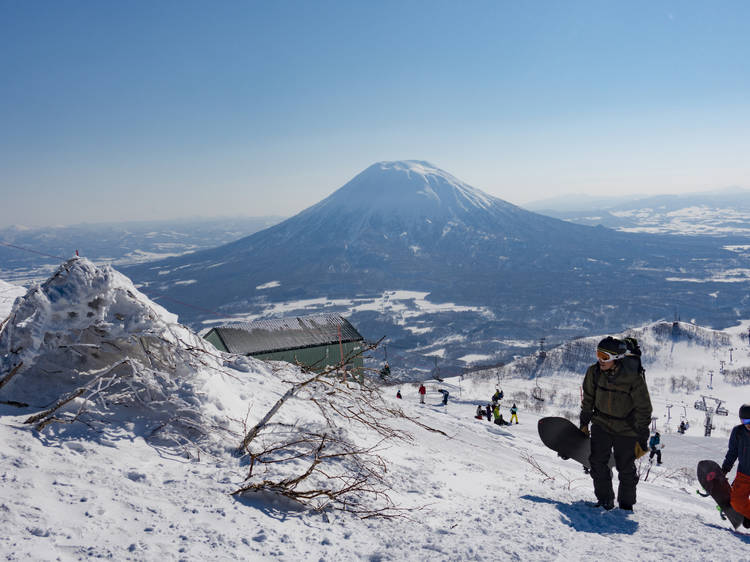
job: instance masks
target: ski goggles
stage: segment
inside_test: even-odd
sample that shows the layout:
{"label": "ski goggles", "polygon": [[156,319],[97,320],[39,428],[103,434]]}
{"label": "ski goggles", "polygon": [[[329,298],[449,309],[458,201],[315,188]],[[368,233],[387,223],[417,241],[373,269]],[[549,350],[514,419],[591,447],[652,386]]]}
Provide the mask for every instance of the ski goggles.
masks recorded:
{"label": "ski goggles", "polygon": [[622,358],[622,355],[615,354],[605,350],[597,349],[596,354],[597,359],[607,362],[616,360]]}
{"label": "ski goggles", "polygon": [[741,418],[741,423],[745,425],[750,425],[750,419],[747,419]]}

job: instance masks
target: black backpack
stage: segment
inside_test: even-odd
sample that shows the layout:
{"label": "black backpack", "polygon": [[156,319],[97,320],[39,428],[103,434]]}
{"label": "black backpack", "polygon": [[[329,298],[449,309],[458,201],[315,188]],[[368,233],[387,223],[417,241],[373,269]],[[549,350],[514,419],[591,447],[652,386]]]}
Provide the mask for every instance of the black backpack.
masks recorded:
{"label": "black backpack", "polygon": [[627,337],[622,340],[625,344],[627,349],[627,355],[635,355],[639,357],[641,356],[641,350],[637,341],[635,337]]}
{"label": "black backpack", "polygon": [[637,360],[637,364],[638,372],[642,375],[640,376],[645,376],[645,370],[642,365],[641,358],[642,353],[636,338],[632,337],[627,337],[622,340],[625,344],[627,349],[626,354],[626,359],[631,356],[631,360]]}

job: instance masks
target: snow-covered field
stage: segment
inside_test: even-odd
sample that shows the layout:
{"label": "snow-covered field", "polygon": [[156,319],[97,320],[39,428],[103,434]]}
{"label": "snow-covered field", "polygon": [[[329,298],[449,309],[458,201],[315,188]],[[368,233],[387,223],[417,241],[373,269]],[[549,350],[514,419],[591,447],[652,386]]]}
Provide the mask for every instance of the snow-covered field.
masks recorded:
{"label": "snow-covered field", "polygon": [[23,287],[0,280],[0,323],[7,317],[16,298],[25,294],[27,290]]}
{"label": "snow-covered field", "polygon": [[[325,298],[291,301],[280,303],[269,303],[261,312],[254,314],[239,314],[224,318],[214,318],[204,324],[251,322],[259,318],[297,314],[301,311],[316,312],[322,307],[334,307],[343,309],[342,315],[349,316],[355,312],[372,311],[389,315],[396,319],[396,325],[402,326],[414,333],[425,332],[409,322],[418,322],[420,317],[444,313],[473,313],[486,317],[492,317],[492,312],[484,307],[459,306],[453,303],[437,303],[429,301],[427,292],[400,290],[402,291],[386,291],[378,298],[340,299],[330,300]],[[265,284],[270,287],[280,287],[278,280]]]}
{"label": "snow-covered field", "polygon": [[[13,342],[0,333],[0,354],[7,369],[10,355],[27,361],[9,384],[0,387],[0,400],[29,399],[30,388],[40,393],[67,382],[73,387],[91,379],[92,371],[72,369],[62,361],[102,359],[89,351],[103,349],[103,340],[90,341],[71,355],[69,341],[58,347],[68,325],[81,321],[93,294],[100,293],[96,324],[103,338],[159,338],[165,345],[148,366],[136,363],[125,384],[110,391],[101,385],[56,412],[61,421],[37,431],[23,421],[49,403],[23,408],[0,404],[0,553],[8,560],[74,560],[92,558],[123,560],[579,560],[750,560],[750,535],[732,532],[709,500],[696,495],[695,464],[703,458],[723,460],[728,429],[718,424],[713,437],[703,437],[702,412],[692,409],[689,435],[664,434],[664,465],[651,467],[643,460],[635,512],[593,510],[586,502],[593,500],[591,480],[574,461],[563,461],[542,445],[535,430],[539,416],[560,414],[555,405],[520,408],[520,424],[505,428],[472,418],[478,404],[485,404],[499,382],[505,393],[504,416],[514,395],[528,394],[538,383],[548,395],[555,388],[575,394],[580,381],[568,374],[540,379],[478,377],[429,382],[426,404],[420,405],[415,385],[381,387],[384,405],[401,409],[415,421],[394,415],[387,423],[412,439],[384,441],[377,451],[388,467],[383,477],[396,510],[391,518],[362,518],[337,510],[314,511],[271,493],[231,494],[246,482],[247,459],[234,453],[244,432],[259,421],[301,375],[296,369],[212,352],[131,286],[126,278],[88,267],[81,259],[83,269],[53,285],[19,311]],[[664,360],[647,365],[649,382],[668,378],[688,362],[719,363],[722,351],[690,345],[690,352],[649,349]],[[286,428],[315,429],[326,427],[309,399],[315,394],[298,394],[285,401],[278,415]],[[688,403],[704,389],[680,395],[666,383],[654,389],[656,427],[674,426],[678,400]],[[721,422],[728,427],[736,420],[736,405],[750,399],[747,386],[732,387],[716,374],[712,392],[723,396],[731,414]],[[336,431],[356,443],[372,443],[373,429],[351,422]],[[732,361],[750,366],[747,350],[736,345]],[[192,420],[191,430],[209,430],[197,437],[174,422],[180,417]],[[451,391],[448,406],[441,405],[440,388]],[[64,372],[42,371],[54,359]],[[158,372],[161,355],[173,361]],[[28,350],[17,350],[18,338],[25,339]],[[668,403],[673,403],[670,422],[666,419]]]}
{"label": "snow-covered field", "polygon": [[696,205],[666,212],[664,209],[646,208],[635,210],[611,211],[612,215],[633,219],[639,226],[623,228],[619,229],[628,232],[661,233],[668,233],[684,235],[747,235],[750,230],[746,226],[750,217],[746,211],[730,208],[720,208],[703,205]]}

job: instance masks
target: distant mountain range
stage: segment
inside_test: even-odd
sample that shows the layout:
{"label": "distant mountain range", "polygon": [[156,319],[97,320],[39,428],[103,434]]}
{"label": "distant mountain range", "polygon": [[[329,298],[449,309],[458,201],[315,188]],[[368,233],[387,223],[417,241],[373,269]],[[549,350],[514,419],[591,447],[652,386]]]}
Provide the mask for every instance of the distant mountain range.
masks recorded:
{"label": "distant mountain range", "polygon": [[243,237],[282,221],[281,217],[236,217],[202,218],[162,221],[142,221],[89,224],[43,228],[29,228],[18,226],[0,229],[0,279],[20,283],[45,279],[61,262],[79,251],[81,255],[99,263],[107,262],[116,265],[144,262],[217,246]]}
{"label": "distant mountain range", "polygon": [[525,205],[529,209],[574,223],[594,226],[601,225],[621,231],[696,235],[731,236],[750,236],[750,191],[738,188],[728,188],[723,190],[677,195],[661,195],[649,197],[637,196],[626,198],[609,198],[582,196],[568,196],[544,200]]}
{"label": "distant mountain range", "polygon": [[[716,327],[726,327],[750,312],[744,238],[683,237],[624,233],[605,228],[575,224],[527,211],[472,187],[425,161],[399,161],[375,163],[321,202],[276,225],[226,245],[166,260],[122,268],[152,298],[170,299],[162,303],[193,327],[254,316],[339,309],[348,314],[357,328],[369,339],[389,336],[389,357],[399,353],[405,362],[428,363],[431,354],[450,365],[475,356],[490,361],[504,359],[542,336],[558,342],[577,335],[615,331],[677,314]],[[404,291],[412,291],[396,308],[392,300]],[[430,304],[441,306],[439,314],[430,314]]]}

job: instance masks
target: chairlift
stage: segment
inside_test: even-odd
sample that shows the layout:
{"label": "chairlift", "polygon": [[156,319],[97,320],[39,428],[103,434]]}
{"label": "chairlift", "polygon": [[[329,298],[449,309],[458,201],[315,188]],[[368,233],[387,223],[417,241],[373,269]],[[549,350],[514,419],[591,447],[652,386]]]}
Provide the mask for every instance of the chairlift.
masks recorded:
{"label": "chairlift", "polygon": [[539,342],[540,346],[539,348],[538,357],[542,360],[546,358],[546,352],[544,348],[545,338],[540,338]]}
{"label": "chairlift", "polygon": [[537,381],[535,381],[536,385],[532,390],[531,394],[533,398],[539,401],[544,401],[543,395],[542,394],[542,390]]}
{"label": "chairlift", "polygon": [[715,410],[716,415],[724,416],[728,416],[729,414],[728,410],[724,407],[720,405],[716,407],[716,412]]}
{"label": "chairlift", "polygon": [[437,363],[437,357],[434,357],[435,364],[434,368],[431,373],[432,377],[436,380],[443,383],[444,379],[440,376],[440,369]]}
{"label": "chairlift", "polygon": [[694,407],[695,409],[703,411],[707,411],[707,408],[704,400],[696,400]]}

